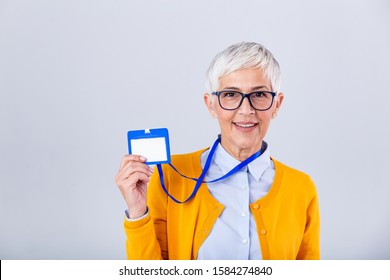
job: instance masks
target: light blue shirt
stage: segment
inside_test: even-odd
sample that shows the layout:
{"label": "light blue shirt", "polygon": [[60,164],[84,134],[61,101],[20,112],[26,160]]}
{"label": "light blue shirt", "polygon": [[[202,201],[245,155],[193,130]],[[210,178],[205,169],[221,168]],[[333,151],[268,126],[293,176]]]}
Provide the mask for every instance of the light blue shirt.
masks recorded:
{"label": "light blue shirt", "polygon": [[[200,248],[198,254],[198,259],[216,259],[220,260],[227,259],[238,259],[242,260],[253,259],[261,259],[262,257],[255,220],[250,210],[249,205],[267,194],[273,182],[275,171],[274,165],[270,157],[270,153],[266,143],[263,141],[263,151],[265,149],[261,156],[254,160],[248,165],[224,180],[214,183],[209,183],[208,188],[213,197],[226,207],[215,223],[209,235]],[[206,182],[220,177],[227,173],[241,162],[233,157],[219,144],[215,152],[209,169],[205,178]],[[201,164],[204,166],[210,150],[206,150],[201,156]]]}

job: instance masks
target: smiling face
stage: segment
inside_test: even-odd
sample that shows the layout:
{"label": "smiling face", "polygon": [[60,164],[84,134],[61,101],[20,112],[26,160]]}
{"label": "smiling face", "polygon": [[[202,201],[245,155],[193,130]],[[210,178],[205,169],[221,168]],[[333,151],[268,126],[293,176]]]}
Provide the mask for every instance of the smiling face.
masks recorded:
{"label": "smiling face", "polygon": [[[208,94],[204,94],[204,99],[210,113],[218,119],[221,131],[221,143],[226,151],[238,160],[242,161],[258,151],[261,147],[262,141],[266,134],[271,120],[278,111],[283,100],[283,94],[279,93],[275,98],[273,103],[270,109],[266,111],[256,111],[250,104],[248,98],[244,99],[240,107],[235,110],[226,110],[221,108],[217,100],[212,101],[217,96],[212,96]],[[262,69],[241,69],[221,77],[217,91],[228,90],[238,91],[244,93],[250,93],[256,91],[272,91],[270,82],[266,77]]]}

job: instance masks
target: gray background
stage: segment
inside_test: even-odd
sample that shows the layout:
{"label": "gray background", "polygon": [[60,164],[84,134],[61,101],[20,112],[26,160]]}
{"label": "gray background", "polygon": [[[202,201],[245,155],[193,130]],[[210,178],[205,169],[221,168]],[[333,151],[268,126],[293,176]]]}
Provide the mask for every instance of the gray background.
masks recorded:
{"label": "gray background", "polygon": [[169,127],[173,154],[189,152],[211,145],[219,131],[216,121],[211,119],[203,103],[205,71],[215,54],[232,43],[243,41],[259,41],[274,53],[282,68],[282,85],[285,101],[277,119],[273,121],[267,136],[274,157],[287,164],[309,173],[317,184],[321,209],[321,242],[323,259],[390,259],[389,157],[390,20],[390,2],[385,0],[344,1],[180,1],[26,0],[0,0],[0,259],[125,259],[125,238],[122,226],[125,204],[114,181],[122,156],[127,152],[126,134],[127,130],[160,127]]}

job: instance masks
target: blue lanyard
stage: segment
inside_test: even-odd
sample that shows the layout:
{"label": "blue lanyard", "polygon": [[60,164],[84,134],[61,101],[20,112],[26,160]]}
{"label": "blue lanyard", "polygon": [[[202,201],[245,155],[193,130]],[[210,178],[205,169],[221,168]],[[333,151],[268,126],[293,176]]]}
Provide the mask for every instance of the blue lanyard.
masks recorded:
{"label": "blue lanyard", "polygon": [[220,137],[214,142],[214,143],[210,151],[206,161],[205,165],[199,178],[193,178],[186,176],[182,174],[171,164],[169,164],[172,168],[175,171],[181,176],[187,179],[192,180],[196,182],[194,189],[191,195],[184,201],[180,201],[175,198],[171,195],[169,193],[165,186],[164,182],[164,178],[162,169],[161,164],[157,164],[157,168],[159,173],[160,181],[162,187],[164,191],[171,199],[177,203],[186,203],[194,197],[202,183],[214,183],[223,180],[232,175],[250,163],[261,155],[262,149],[257,152],[245,160],[241,162],[231,170],[227,173],[221,177],[210,181],[203,181],[204,178],[209,168],[217,147],[220,142]]}

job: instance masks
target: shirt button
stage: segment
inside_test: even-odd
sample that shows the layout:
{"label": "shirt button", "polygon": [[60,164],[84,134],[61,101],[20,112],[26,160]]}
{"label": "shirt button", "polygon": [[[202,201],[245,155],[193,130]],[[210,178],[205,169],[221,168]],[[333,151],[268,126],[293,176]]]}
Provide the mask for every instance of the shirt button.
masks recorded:
{"label": "shirt button", "polygon": [[267,230],[265,229],[261,229],[260,233],[263,235],[265,235],[267,232]]}
{"label": "shirt button", "polygon": [[243,217],[245,217],[247,215],[246,212],[242,212],[241,215]]}
{"label": "shirt button", "polygon": [[243,241],[242,239],[242,244],[245,245],[249,242],[245,239]]}
{"label": "shirt button", "polygon": [[244,185],[240,187],[242,188],[240,189],[244,190],[248,187],[245,185]]}
{"label": "shirt button", "polygon": [[258,204],[254,204],[253,207],[253,208],[257,210],[258,208],[259,210],[259,205]]}

